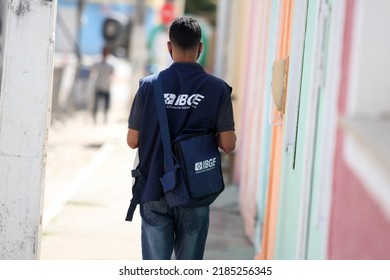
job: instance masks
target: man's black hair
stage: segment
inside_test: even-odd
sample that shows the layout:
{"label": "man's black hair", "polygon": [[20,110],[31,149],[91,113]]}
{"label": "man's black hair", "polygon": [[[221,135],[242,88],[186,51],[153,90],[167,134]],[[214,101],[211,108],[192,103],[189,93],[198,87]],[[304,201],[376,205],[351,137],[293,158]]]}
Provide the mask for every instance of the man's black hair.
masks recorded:
{"label": "man's black hair", "polygon": [[169,32],[169,38],[171,42],[175,45],[179,46],[182,50],[189,50],[194,49],[198,47],[201,40],[201,29],[199,24],[195,18],[191,17],[179,17],[174,20],[170,27]]}

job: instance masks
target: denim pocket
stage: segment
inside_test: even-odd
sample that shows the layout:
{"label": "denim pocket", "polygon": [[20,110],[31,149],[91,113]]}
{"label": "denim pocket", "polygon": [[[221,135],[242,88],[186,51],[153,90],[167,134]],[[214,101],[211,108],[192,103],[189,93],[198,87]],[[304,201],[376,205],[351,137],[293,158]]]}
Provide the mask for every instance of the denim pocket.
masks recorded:
{"label": "denim pocket", "polygon": [[185,211],[183,220],[183,224],[186,229],[188,234],[192,236],[199,233],[200,231],[204,230],[208,231],[209,223],[209,217],[210,209],[208,205],[204,207],[185,208]]}
{"label": "denim pocket", "polygon": [[167,205],[166,201],[148,201],[150,202],[142,203],[140,206],[140,213],[143,220],[153,226],[162,226],[168,222],[169,218],[168,216],[167,218]]}

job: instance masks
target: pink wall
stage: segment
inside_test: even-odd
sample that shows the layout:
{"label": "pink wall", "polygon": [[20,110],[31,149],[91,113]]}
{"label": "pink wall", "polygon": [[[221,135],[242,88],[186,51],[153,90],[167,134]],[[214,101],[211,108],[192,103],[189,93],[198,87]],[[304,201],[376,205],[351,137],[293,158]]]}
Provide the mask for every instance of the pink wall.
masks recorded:
{"label": "pink wall", "polygon": [[[390,224],[381,212],[376,203],[366,191],[364,186],[350,169],[345,161],[343,157],[343,141],[344,137],[342,129],[338,127],[334,171],[334,182],[329,233],[328,254],[328,259],[390,259]],[[350,55],[351,46],[353,42],[351,35],[354,27],[355,13],[355,0],[347,0],[346,17],[344,32],[345,38],[343,50],[342,66],[342,74],[340,86],[339,105],[339,111],[340,115],[344,115],[346,110],[348,86]]]}
{"label": "pink wall", "polygon": [[390,224],[381,212],[376,203],[366,191],[362,184],[349,168],[343,158],[342,152],[343,148],[343,134],[339,129],[338,134],[334,170],[334,184],[329,236],[328,259],[390,259]]}

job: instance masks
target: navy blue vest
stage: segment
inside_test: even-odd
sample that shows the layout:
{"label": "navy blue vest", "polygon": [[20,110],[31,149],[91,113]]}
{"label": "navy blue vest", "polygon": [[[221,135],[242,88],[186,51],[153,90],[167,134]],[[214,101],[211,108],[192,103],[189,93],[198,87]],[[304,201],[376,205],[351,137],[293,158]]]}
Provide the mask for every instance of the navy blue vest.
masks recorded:
{"label": "navy blue vest", "polygon": [[[226,98],[230,98],[231,91],[231,87],[222,80],[206,73],[202,67],[196,63],[175,63],[161,72],[161,76],[163,84],[165,104],[166,104],[171,139],[173,140],[180,132],[183,128],[204,128],[211,129],[217,132],[216,124],[220,105]],[[164,173],[163,149],[162,145],[152,84],[151,85],[152,77],[148,76],[140,81],[140,87],[138,91],[138,98],[142,98],[144,104],[141,118],[139,142],[139,168],[141,172],[146,178],[146,183],[145,190],[140,202],[159,200],[163,194],[160,178]]]}

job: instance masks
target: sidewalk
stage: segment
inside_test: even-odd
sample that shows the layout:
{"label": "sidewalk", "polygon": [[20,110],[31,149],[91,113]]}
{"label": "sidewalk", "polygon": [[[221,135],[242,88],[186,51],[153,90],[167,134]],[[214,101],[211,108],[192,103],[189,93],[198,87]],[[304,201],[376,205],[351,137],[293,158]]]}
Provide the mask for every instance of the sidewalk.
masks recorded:
{"label": "sidewalk", "polygon": [[[49,140],[44,210],[43,215],[43,231],[40,259],[105,260],[141,260],[140,221],[138,206],[132,223],[124,221],[131,194],[132,179],[130,175],[135,154],[126,144],[128,110],[126,100],[126,96],[122,94],[113,104],[108,125],[100,124],[94,127],[88,115],[79,113],[65,123],[54,125],[49,134]],[[237,205],[237,190],[235,186],[227,186],[225,191],[211,207],[211,221],[208,240],[206,246],[205,259],[253,259],[254,255],[252,246],[245,237],[243,226]],[[117,90],[129,90],[124,86],[117,85]],[[125,79],[118,79],[122,83],[127,83]]]}
{"label": "sidewalk", "polygon": [[44,228],[41,249],[41,259],[140,259],[140,217],[136,214],[134,222],[130,223],[124,221],[131,193],[131,181],[130,172],[134,152],[125,146],[124,141],[107,141],[78,176],[84,179],[56,217]]}

